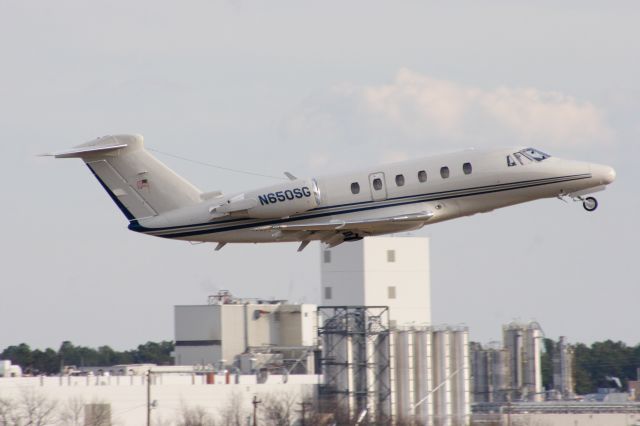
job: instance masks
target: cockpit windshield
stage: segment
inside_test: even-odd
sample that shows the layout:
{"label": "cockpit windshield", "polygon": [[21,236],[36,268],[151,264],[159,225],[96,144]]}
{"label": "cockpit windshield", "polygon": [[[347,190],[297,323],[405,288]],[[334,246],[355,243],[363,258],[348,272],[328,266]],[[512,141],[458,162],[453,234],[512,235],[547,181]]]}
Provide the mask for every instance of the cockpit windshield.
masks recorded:
{"label": "cockpit windshield", "polygon": [[543,161],[551,157],[551,156],[545,153],[534,148],[527,148],[506,156],[507,166],[510,167],[521,165],[532,164],[530,163]]}
{"label": "cockpit windshield", "polygon": [[547,154],[534,148],[528,148],[521,151],[520,152],[533,160],[538,161],[542,161],[550,157],[551,156]]}

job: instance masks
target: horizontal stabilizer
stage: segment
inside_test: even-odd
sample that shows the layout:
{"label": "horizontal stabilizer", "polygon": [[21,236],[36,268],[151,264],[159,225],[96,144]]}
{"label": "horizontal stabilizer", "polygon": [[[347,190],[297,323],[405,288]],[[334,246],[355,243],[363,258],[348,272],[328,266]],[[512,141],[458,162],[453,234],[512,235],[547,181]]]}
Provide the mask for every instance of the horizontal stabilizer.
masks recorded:
{"label": "horizontal stabilizer", "polygon": [[88,146],[84,146],[74,149],[57,153],[47,154],[43,154],[46,156],[52,156],[56,158],[74,158],[81,157],[96,153],[105,153],[109,151],[112,151],[127,147],[129,145],[125,143],[114,143],[108,145]]}

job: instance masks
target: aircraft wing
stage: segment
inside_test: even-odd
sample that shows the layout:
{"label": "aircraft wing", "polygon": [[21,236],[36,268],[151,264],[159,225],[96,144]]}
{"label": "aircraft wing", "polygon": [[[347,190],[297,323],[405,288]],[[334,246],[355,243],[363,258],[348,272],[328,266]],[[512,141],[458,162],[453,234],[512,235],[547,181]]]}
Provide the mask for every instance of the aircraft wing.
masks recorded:
{"label": "aircraft wing", "polygon": [[423,212],[385,217],[353,220],[333,220],[325,222],[292,224],[270,225],[257,228],[259,230],[290,231],[294,232],[309,231],[349,231],[365,229],[373,226],[387,224],[396,224],[416,222],[424,222],[430,219],[434,214],[428,210]]}

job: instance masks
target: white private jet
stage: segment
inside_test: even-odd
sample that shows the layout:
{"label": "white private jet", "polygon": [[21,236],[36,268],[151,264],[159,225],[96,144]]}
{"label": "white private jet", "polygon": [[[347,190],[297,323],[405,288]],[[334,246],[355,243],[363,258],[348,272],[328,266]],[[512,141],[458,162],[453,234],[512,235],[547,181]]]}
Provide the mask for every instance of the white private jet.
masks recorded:
{"label": "white private jet", "polygon": [[117,135],[103,137],[78,146],[69,151],[49,155],[59,158],[81,158],[129,221],[130,230],[154,236],[196,242],[217,242],[216,251],[229,243],[299,242],[299,252],[314,240],[319,240],[331,247],[367,236],[414,230],[430,224],[538,199],[554,197],[580,200],[587,211],[594,211],[598,205],[595,198],[586,195],[605,189],[617,177],[614,169],[608,166],[574,161],[552,157],[534,148],[519,148],[484,150],[470,150],[389,164],[348,173],[304,179],[285,173],[288,180],[278,184],[240,193],[202,192],[160,162],[144,148],[142,135]]}

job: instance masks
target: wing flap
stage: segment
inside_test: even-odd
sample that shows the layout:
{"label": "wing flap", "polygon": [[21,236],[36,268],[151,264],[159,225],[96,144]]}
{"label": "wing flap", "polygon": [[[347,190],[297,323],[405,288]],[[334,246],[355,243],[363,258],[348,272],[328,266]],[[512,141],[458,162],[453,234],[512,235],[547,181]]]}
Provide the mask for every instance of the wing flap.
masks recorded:
{"label": "wing flap", "polygon": [[433,212],[427,211],[423,212],[393,216],[377,218],[354,220],[332,220],[327,222],[311,223],[289,224],[271,225],[259,227],[256,230],[262,230],[293,231],[297,232],[302,231],[338,231],[356,229],[364,227],[386,224],[421,222],[425,222],[434,216]]}

